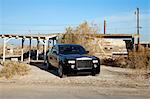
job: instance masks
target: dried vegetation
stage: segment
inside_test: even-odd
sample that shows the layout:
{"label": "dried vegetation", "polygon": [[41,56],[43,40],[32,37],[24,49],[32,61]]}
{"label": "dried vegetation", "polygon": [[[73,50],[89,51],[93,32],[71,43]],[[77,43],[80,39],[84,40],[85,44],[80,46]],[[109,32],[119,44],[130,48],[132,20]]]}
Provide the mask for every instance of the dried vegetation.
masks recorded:
{"label": "dried vegetation", "polygon": [[[61,43],[68,43],[75,44],[79,44],[83,46],[88,50],[90,51],[90,54],[93,54],[102,52],[101,48],[100,48],[96,39],[97,38],[91,37],[88,35],[86,34],[95,34],[97,33],[97,29],[93,27],[92,27],[86,22],[82,23],[82,24],[75,28],[70,28],[72,27],[67,28],[65,33],[60,40]],[[137,51],[133,51],[129,52],[128,57],[126,58],[122,57],[114,58],[116,59],[109,58],[105,58],[107,59],[102,60],[102,64],[103,64],[111,66],[119,67],[124,68],[141,69],[150,70],[150,52],[149,50],[142,47],[139,47],[141,48]]]}
{"label": "dried vegetation", "polygon": [[10,79],[17,75],[21,76],[25,76],[24,75],[28,74],[28,73],[30,70],[29,66],[26,64],[21,63],[13,61],[7,61],[3,63],[3,65],[2,63],[3,67],[0,72],[0,77],[5,77],[6,79]]}
{"label": "dried vegetation", "polygon": [[92,27],[86,22],[83,23],[78,26],[79,27],[73,28],[69,27],[67,28],[65,33],[62,37],[61,39],[60,37],[60,41],[61,43],[70,44],[79,44],[83,46],[88,50],[90,51],[90,54],[92,54],[97,50],[95,45],[94,49],[92,43],[94,40],[95,39],[91,37],[86,34],[95,34],[97,33],[97,29],[93,27]]}

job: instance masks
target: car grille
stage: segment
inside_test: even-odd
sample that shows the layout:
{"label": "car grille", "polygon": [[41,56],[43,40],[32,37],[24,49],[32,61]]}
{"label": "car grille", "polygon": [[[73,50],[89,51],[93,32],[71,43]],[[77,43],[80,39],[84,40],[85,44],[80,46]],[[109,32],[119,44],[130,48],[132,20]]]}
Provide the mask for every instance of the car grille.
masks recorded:
{"label": "car grille", "polygon": [[92,60],[76,60],[76,67],[79,68],[92,68]]}

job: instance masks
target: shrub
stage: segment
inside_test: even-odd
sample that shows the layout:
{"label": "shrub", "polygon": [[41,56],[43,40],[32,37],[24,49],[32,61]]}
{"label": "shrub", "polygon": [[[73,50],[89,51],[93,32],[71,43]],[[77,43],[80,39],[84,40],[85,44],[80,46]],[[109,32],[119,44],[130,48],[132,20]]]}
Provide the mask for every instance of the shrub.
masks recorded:
{"label": "shrub", "polygon": [[115,67],[128,68],[137,69],[150,70],[150,51],[147,49],[143,49],[145,50],[133,51],[132,51],[128,53],[128,57],[126,58],[122,58],[124,57],[113,59],[109,58],[109,59],[107,58],[102,60],[102,64]]}
{"label": "shrub", "polygon": [[93,47],[93,42],[95,42],[95,41],[94,37],[92,37],[89,35],[95,34],[97,33],[97,29],[95,27],[91,27],[87,22],[85,22],[83,23],[78,26],[74,28],[68,27],[67,29],[66,27],[66,32],[64,34],[60,39],[60,43],[69,44],[79,44],[83,46],[85,46],[83,47],[90,51],[90,54],[92,54],[96,52],[96,46]]}
{"label": "shrub", "polygon": [[121,58],[114,58],[116,59],[108,58],[102,59],[101,64],[114,67],[119,67],[124,68],[125,67],[127,63],[124,61],[127,60],[123,57],[119,57]]}
{"label": "shrub", "polygon": [[30,70],[28,66],[28,65],[21,63],[13,61],[7,61],[2,64],[3,66],[2,70],[0,72],[0,77],[6,77],[4,78],[8,79],[12,78],[16,75],[22,76],[28,74],[29,70]]}
{"label": "shrub", "polygon": [[129,55],[127,60],[126,61],[127,65],[125,66],[129,68],[143,69],[150,70],[150,51],[146,49],[142,51],[141,50],[136,52],[129,52]]}
{"label": "shrub", "polygon": [[142,47],[139,47],[141,48],[137,51],[132,51],[128,52],[128,56],[127,58],[121,57],[113,59],[111,58],[106,58],[102,60],[102,64],[115,67],[127,68],[138,69],[146,70],[150,70],[150,50]]}

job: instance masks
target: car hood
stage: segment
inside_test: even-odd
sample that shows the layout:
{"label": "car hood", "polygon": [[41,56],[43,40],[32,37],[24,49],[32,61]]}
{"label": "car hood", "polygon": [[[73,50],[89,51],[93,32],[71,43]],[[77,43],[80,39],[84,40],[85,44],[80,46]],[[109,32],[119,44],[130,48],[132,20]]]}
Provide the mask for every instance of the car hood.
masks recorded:
{"label": "car hood", "polygon": [[88,55],[86,54],[87,55],[83,54],[85,55],[75,54],[71,54],[67,55],[61,54],[61,58],[62,57],[66,59],[70,59],[83,58],[88,58],[97,59],[97,57]]}

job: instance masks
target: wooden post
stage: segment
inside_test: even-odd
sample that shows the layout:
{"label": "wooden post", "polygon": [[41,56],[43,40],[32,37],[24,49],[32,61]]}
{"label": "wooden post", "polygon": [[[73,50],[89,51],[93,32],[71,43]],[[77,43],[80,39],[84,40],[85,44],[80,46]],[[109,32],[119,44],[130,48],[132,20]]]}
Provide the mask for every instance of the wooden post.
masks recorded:
{"label": "wooden post", "polygon": [[5,54],[6,42],[6,38],[3,38],[3,63],[5,60]]}
{"label": "wooden post", "polygon": [[3,63],[5,60],[6,54],[5,50],[7,42],[13,38],[9,37],[7,40],[4,36],[3,38]]}
{"label": "wooden post", "polygon": [[38,38],[37,40],[37,51],[36,60],[38,60],[39,54],[39,42],[40,42]]}
{"label": "wooden post", "polygon": [[31,60],[31,39],[30,37],[29,46],[29,63]]}
{"label": "wooden post", "polygon": [[46,55],[47,45],[46,40],[44,40],[44,63],[46,63]]}
{"label": "wooden post", "polygon": [[21,56],[21,60],[23,63],[24,57],[23,59],[24,47],[24,43],[25,39],[23,37],[22,39],[22,43]]}
{"label": "wooden post", "polygon": [[6,45],[9,40],[11,40],[11,37],[7,39],[4,37],[3,38],[3,63],[5,60],[6,54],[5,49],[6,51],[5,47],[6,49]]}
{"label": "wooden post", "polygon": [[149,45],[147,41],[146,46],[146,48],[148,48],[148,44]]}
{"label": "wooden post", "polygon": [[42,44],[43,42],[43,56],[44,54],[44,47],[45,41],[43,40]]}
{"label": "wooden post", "polygon": [[132,39],[133,51],[135,51],[135,47],[134,36]]}
{"label": "wooden post", "polygon": [[50,39],[48,39],[48,49],[50,46]]}

